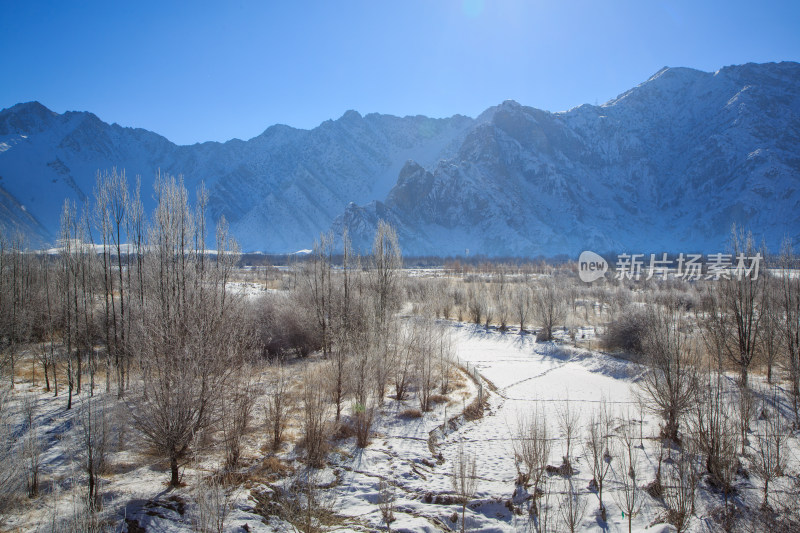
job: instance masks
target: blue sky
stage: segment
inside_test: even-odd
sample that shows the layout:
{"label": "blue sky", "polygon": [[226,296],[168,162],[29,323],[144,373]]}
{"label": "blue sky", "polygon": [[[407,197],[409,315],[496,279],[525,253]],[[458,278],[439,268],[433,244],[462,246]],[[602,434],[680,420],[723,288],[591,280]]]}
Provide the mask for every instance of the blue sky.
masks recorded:
{"label": "blue sky", "polygon": [[105,121],[152,130],[180,144],[253,137],[275,122],[308,129],[349,109],[400,115],[421,114],[438,117],[459,113],[473,116],[506,99],[555,112],[586,103],[601,103],[643,81],[663,66],[685,66],[710,71],[735,63],[800,60],[800,1],[768,2],[495,0],[304,1],[126,2],[48,2],[0,0],[0,108],[35,99],[57,112],[88,109]]}

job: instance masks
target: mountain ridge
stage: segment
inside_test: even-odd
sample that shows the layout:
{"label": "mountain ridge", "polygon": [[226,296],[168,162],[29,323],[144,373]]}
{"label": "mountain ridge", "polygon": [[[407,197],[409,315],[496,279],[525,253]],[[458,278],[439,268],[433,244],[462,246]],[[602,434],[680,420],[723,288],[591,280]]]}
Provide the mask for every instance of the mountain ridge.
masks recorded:
{"label": "mountain ridge", "polygon": [[492,255],[552,255],[587,248],[603,250],[701,248],[713,251],[721,249],[732,222],[749,227],[776,248],[783,234],[800,241],[800,65],[790,62],[728,66],[713,72],[667,67],[602,105],[583,104],[566,111],[544,111],[509,100],[485,110],[475,118],[458,115],[437,120],[420,115],[400,117],[351,110],[308,131],[276,123],[251,139],[178,145],[151,131],[106,123],[90,112],[54,113],[38,102],[22,103],[0,111],[0,183],[6,208],[0,211],[0,225],[25,228],[42,242],[55,236],[64,197],[79,201],[92,197],[95,171],[117,167],[142,176],[143,198],[148,199],[156,170],[183,175],[190,190],[203,181],[210,193],[209,212],[214,220],[224,215],[245,250],[288,252],[307,247],[323,231],[348,229],[358,248],[368,250],[377,221],[383,218],[396,225],[406,253],[446,255],[470,251]]}

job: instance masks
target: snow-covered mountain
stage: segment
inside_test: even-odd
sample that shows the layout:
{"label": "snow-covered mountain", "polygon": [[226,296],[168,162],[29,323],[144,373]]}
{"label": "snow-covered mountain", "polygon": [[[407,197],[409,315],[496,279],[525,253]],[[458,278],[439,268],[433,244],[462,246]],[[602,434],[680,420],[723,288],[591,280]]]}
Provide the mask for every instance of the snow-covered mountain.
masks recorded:
{"label": "snow-covered mountain", "polygon": [[731,66],[712,73],[682,68],[664,68],[647,81],[601,106],[583,105],[565,112],[549,113],[509,101],[489,109],[475,119],[459,116],[443,119],[348,113],[309,131],[279,125],[250,140],[177,146],[155,133],[105,124],[90,113],[55,114],[37,103],[21,104],[0,112],[0,224],[23,226],[36,235],[55,236],[64,196],[80,201],[92,195],[96,170],[116,166],[143,177],[143,197],[147,198],[157,169],[183,175],[190,189],[203,180],[209,189],[211,216],[225,215],[244,250],[291,251],[307,247],[320,232],[332,228],[338,235],[346,226],[357,248],[368,249],[379,218],[396,224],[405,254],[478,254],[500,255],[575,254],[582,249],[602,251],[722,251],[733,223],[748,227],[774,249],[786,235],[800,243],[800,66],[796,63]]}
{"label": "snow-covered mountain", "polygon": [[496,255],[575,254],[584,249],[621,253],[636,251],[666,252],[723,251],[733,223],[749,228],[775,250],[786,235],[798,242],[800,235],[800,65],[795,63],[731,66],[712,73],[682,68],[664,68],[647,81],[601,106],[583,105],[565,112],[549,113],[508,101],[483,113],[461,145],[456,156],[430,166],[409,160],[385,201],[359,206],[352,203],[334,225],[336,230],[347,226],[357,246],[367,247],[378,218],[395,223],[404,249],[416,254],[462,254],[466,251]]}
{"label": "snow-covered mountain", "polygon": [[460,115],[441,120],[418,116],[401,118],[376,114],[362,115],[350,110],[339,119],[326,121],[313,130],[301,130],[281,125],[272,126],[262,134],[245,142],[237,139],[222,143],[210,142],[181,147],[152,132],[106,124],[89,112],[54,113],[35,101],[0,111],[0,225],[20,228],[46,242],[57,235],[64,198],[69,198],[79,204],[93,197],[97,170],[125,169],[130,183],[138,173],[142,180],[142,195],[148,209],[152,207],[152,185],[158,171],[182,175],[190,192],[203,181],[209,191],[209,208],[213,219],[224,215],[244,250],[291,251],[306,247],[353,201],[361,203],[384,197],[394,184],[398,173],[409,157],[429,166],[454,154],[474,120]]}

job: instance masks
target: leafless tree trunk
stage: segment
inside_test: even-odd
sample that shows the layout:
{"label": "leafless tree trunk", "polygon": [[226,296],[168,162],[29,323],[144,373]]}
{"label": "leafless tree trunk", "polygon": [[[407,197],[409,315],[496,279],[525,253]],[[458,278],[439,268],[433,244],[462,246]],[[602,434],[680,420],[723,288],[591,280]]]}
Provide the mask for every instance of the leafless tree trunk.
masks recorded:
{"label": "leafless tree trunk", "polygon": [[567,307],[563,296],[554,279],[547,279],[534,292],[533,318],[535,323],[541,328],[537,337],[538,340],[549,341],[553,339],[553,330],[556,325],[563,323],[566,317]]}
{"label": "leafless tree trunk", "polygon": [[513,294],[512,303],[513,315],[520,328],[520,335],[526,331],[525,327],[528,322],[531,306],[532,308],[532,297],[531,290],[528,284],[524,283],[520,283],[516,285]]}
{"label": "leafless tree trunk", "polygon": [[0,526],[4,521],[5,512],[16,505],[25,486],[23,467],[23,459],[20,455],[16,441],[13,437],[12,415],[10,403],[11,390],[4,387],[0,389]]}
{"label": "leafless tree trunk", "polygon": [[747,436],[750,431],[750,427],[751,421],[756,417],[757,404],[753,392],[745,388],[740,388],[739,393],[739,402],[737,411],[738,417],[740,435],[741,453],[743,456],[746,452],[745,448],[749,444]]}
{"label": "leafless tree trunk", "polygon": [[469,501],[474,495],[477,488],[477,462],[475,456],[466,452],[462,442],[459,446],[457,454],[454,460],[452,476],[452,487],[462,507],[461,518],[461,532],[464,533],[466,529],[465,514],[467,505]]}
{"label": "leafless tree trunk", "polygon": [[[760,310],[763,303],[765,283],[767,275],[765,272],[751,273],[719,280],[718,285],[723,306],[722,320],[725,330],[724,352],[728,359],[739,367],[741,385],[746,388],[748,384],[748,373],[753,359],[757,353],[758,334],[764,315]],[[736,232],[735,227],[732,236],[732,245],[733,259],[755,257],[757,252],[751,236]]]}
{"label": "leafless tree trunk", "polygon": [[277,451],[283,440],[283,432],[286,426],[290,408],[289,385],[289,380],[281,362],[274,367],[274,373],[267,392],[266,402],[264,407],[265,411],[265,417],[268,430],[271,436],[271,447],[273,451]]}
{"label": "leafless tree trunk", "polygon": [[581,409],[578,407],[573,406],[568,397],[557,405],[556,410],[556,418],[565,443],[565,454],[562,459],[564,472],[571,476],[572,471],[572,444],[578,435]]}
{"label": "leafless tree trunk", "polygon": [[668,511],[668,521],[675,526],[678,532],[685,531],[694,512],[695,493],[699,477],[697,469],[694,463],[692,447],[685,444],[678,457],[668,470],[664,498]]}
{"label": "leafless tree trunk", "polygon": [[769,500],[769,486],[771,481],[782,474],[785,467],[785,458],[781,453],[785,447],[787,432],[779,412],[764,405],[761,411],[765,414],[766,419],[763,425],[763,430],[756,435],[756,452],[753,459],[753,466],[756,473],[763,481],[763,498],[762,509],[768,509],[770,505]]}
{"label": "leafless tree trunk", "polygon": [[382,517],[383,521],[386,525],[387,531],[391,531],[391,524],[395,519],[394,514],[395,498],[394,489],[387,481],[382,479],[379,483],[378,504]]}
{"label": "leafless tree trunk", "polygon": [[564,488],[558,511],[561,526],[561,530],[573,533],[577,532],[584,517],[588,503],[585,498],[581,495],[574,485],[571,477],[564,480]]}
{"label": "leafless tree trunk", "polygon": [[686,324],[679,307],[675,305],[660,306],[654,302],[650,306],[649,326],[644,343],[646,372],[642,381],[642,386],[652,410],[661,415],[664,420],[664,437],[677,443],[681,419],[691,406],[696,388],[696,353],[685,330]]}
{"label": "leafless tree trunk", "polygon": [[602,499],[605,480],[610,469],[612,461],[615,455],[615,442],[612,435],[613,425],[612,414],[603,398],[599,407],[591,416],[587,431],[587,435],[584,452],[593,476],[594,486],[596,487],[601,519],[606,521],[606,510]]}
{"label": "leafless tree trunk", "polygon": [[641,468],[639,454],[639,450],[635,445],[635,435],[634,420],[629,412],[621,421],[619,441],[620,439],[621,451],[619,455],[619,467],[615,472],[615,478],[620,488],[617,492],[612,493],[613,498],[627,519],[629,533],[632,531],[632,519],[638,515],[644,500],[644,495],[638,484],[641,480]]}
{"label": "leafless tree trunk", "polygon": [[225,281],[229,262],[235,259],[235,254],[219,249],[215,263],[208,267],[201,267],[197,251],[193,245],[196,217],[189,211],[185,187],[172,177],[158,179],[156,187],[157,206],[149,240],[149,250],[144,264],[147,269],[145,307],[139,311],[136,342],[140,345],[142,380],[142,388],[129,403],[131,415],[135,424],[152,446],[170,460],[170,486],[179,485],[179,464],[187,453],[195,435],[207,425],[221,391],[225,390],[233,369],[241,365],[250,348],[248,342],[251,337],[240,301],[227,293]]}
{"label": "leafless tree trunk", "polygon": [[221,412],[220,422],[222,426],[226,458],[225,465],[228,470],[233,470],[238,466],[241,458],[241,446],[244,436],[248,429],[255,400],[255,388],[252,380],[253,370],[251,366],[245,363],[241,368],[236,369],[227,389],[221,393]]}
{"label": "leafless tree trunk", "polygon": [[95,511],[102,509],[101,476],[106,473],[108,466],[108,456],[110,452],[111,437],[108,407],[102,398],[82,398],[77,415],[77,425],[79,429],[78,445],[82,468],[88,477],[88,500],[90,510]]}
{"label": "leafless tree trunk", "polygon": [[726,502],[733,488],[732,484],[738,464],[739,433],[730,407],[730,403],[724,396],[724,389],[722,385],[722,377],[714,371],[708,371],[699,390],[694,409],[693,432],[696,449],[705,459],[705,467],[710,476],[710,481],[724,494]]}
{"label": "leafless tree trunk", "polygon": [[794,269],[799,268],[798,259],[792,250],[791,242],[787,239],[783,244],[780,261],[781,269],[780,281],[782,290],[781,307],[783,317],[782,332],[784,339],[784,345],[786,353],[786,364],[791,384],[793,410],[795,415],[795,427],[800,427],[800,277],[794,275]]}
{"label": "leafless tree trunk", "polygon": [[304,377],[302,403],[303,410],[302,427],[303,439],[302,443],[305,450],[307,463],[310,467],[319,468],[324,465],[328,449],[328,441],[330,434],[330,428],[328,422],[328,415],[330,406],[323,391],[323,385],[319,376],[307,370]]}
{"label": "leafless tree trunk", "polygon": [[28,497],[33,498],[37,496],[39,492],[39,481],[42,459],[42,453],[38,422],[36,419],[37,401],[33,395],[24,396],[22,408],[25,425],[27,429],[23,439],[22,450],[25,462],[25,473]]}
{"label": "leafless tree trunk", "polygon": [[551,451],[551,442],[544,413],[536,402],[526,418],[519,419],[516,438],[513,442],[518,472],[518,484],[532,487],[530,516],[537,517],[540,513],[539,498],[543,492],[541,487]]}

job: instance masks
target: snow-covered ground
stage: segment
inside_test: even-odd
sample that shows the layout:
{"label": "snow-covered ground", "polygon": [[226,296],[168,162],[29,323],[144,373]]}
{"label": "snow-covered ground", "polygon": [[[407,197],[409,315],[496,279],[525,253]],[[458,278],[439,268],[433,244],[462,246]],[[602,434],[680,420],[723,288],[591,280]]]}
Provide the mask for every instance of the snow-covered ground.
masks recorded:
{"label": "snow-covered ground", "polygon": [[[419,407],[415,396],[400,402],[388,397],[379,411],[371,444],[363,450],[356,447],[353,437],[333,442],[329,466],[317,474],[316,482],[329,486],[323,491],[326,502],[341,519],[337,531],[368,531],[384,528],[378,503],[380,481],[388,482],[395,496],[393,531],[445,531],[459,528],[460,505],[454,501],[451,481],[454,461],[460,447],[477,459],[477,491],[466,512],[469,531],[527,531],[529,516],[510,511],[517,473],[514,462],[513,441],[520,419],[535,409],[544,413],[553,447],[547,464],[559,466],[565,444],[557,422],[556,409],[566,402],[580,414],[579,433],[572,451],[573,483],[588,504],[580,530],[627,531],[627,522],[616,503],[618,460],[612,459],[612,471],[606,480],[603,500],[608,509],[607,522],[599,520],[597,496],[589,487],[592,474],[582,451],[589,418],[604,400],[617,417],[627,412],[638,424],[643,438],[641,485],[654,479],[658,456],[657,435],[660,421],[653,413],[643,412],[635,393],[641,369],[637,364],[571,345],[567,341],[536,343],[534,335],[500,331],[466,324],[450,323],[459,364],[473,379],[463,376],[447,400],[419,418],[403,416],[404,411]],[[212,460],[184,466],[185,487],[168,491],[165,463],[144,453],[132,429],[127,430],[110,459],[113,473],[105,477],[102,488],[106,498],[104,516],[127,531],[138,531],[133,523],[152,531],[170,532],[191,531],[197,517],[196,482],[219,465]],[[76,437],[69,429],[73,414],[65,411],[63,396],[56,400],[39,390],[23,393],[21,385],[15,395],[29,394],[38,399],[37,428],[45,441],[42,478],[64,490],[84,484],[78,458],[65,453],[67,439]],[[288,525],[273,517],[266,523],[256,510],[253,494],[274,489],[267,482],[257,480],[244,483],[232,496],[233,510],[226,520],[226,531],[291,531]],[[722,497],[709,490],[706,482],[701,480],[697,494],[697,509],[688,531],[701,532],[718,530],[709,516],[722,504]],[[30,504],[24,514],[13,515],[5,526],[26,528],[29,524],[45,524],[51,519],[56,498],[47,494]],[[773,499],[795,493],[800,451],[795,433],[786,448],[789,475],[773,482]],[[670,531],[663,522],[664,505],[645,494],[645,505],[633,521],[634,531]],[[757,509],[761,500],[761,480],[753,475],[737,479],[736,505]],[[248,436],[244,462],[257,466],[268,455],[262,448],[266,437],[260,429]],[[555,473],[545,475],[553,510],[565,488],[565,478]],[[483,418],[468,421],[460,414],[479,394],[488,398]],[[302,472],[304,467],[289,444],[278,456]],[[61,517],[72,512],[71,500],[63,494],[59,501]],[[753,431],[759,431],[759,421],[753,422]]]}
{"label": "snow-covered ground", "polygon": [[[458,356],[466,368],[477,371],[490,400],[484,418],[466,423],[462,418],[441,428],[441,409],[409,424],[386,413],[376,430],[382,435],[366,450],[355,452],[354,458],[340,463],[348,471],[337,488],[337,511],[356,517],[374,527],[381,525],[377,501],[379,478],[391,479],[397,487],[396,518],[391,529],[411,531],[439,531],[445,525],[456,530],[460,524],[450,520],[461,509],[457,503],[441,504],[451,492],[452,465],[460,446],[477,458],[478,489],[467,510],[467,527],[474,531],[525,531],[528,526],[527,514],[515,515],[506,505],[514,493],[516,472],[512,442],[520,419],[535,408],[544,412],[552,445],[549,465],[559,466],[565,443],[557,422],[556,409],[565,402],[580,413],[579,433],[572,450],[573,483],[588,504],[580,530],[628,531],[627,521],[614,498],[620,486],[614,479],[619,472],[619,461],[614,461],[605,483],[603,499],[608,511],[606,523],[600,521],[596,494],[589,486],[593,475],[582,450],[589,418],[604,400],[615,416],[627,415],[637,423],[636,432],[644,436],[640,457],[641,465],[640,486],[654,480],[658,459],[657,436],[661,419],[643,409],[637,398],[637,379],[643,370],[639,365],[600,353],[556,343],[536,343],[533,334],[522,335],[456,323],[453,327]],[[695,518],[690,522],[689,531],[718,531],[710,515],[722,505],[722,496],[709,491],[706,481],[699,482]],[[663,503],[643,493],[644,504],[633,520],[633,531],[670,531],[675,529],[663,523],[665,511]],[[761,480],[753,476],[737,480],[738,493],[733,502],[756,510],[761,502]],[[566,480],[558,474],[548,474],[545,478],[551,489],[552,520]],[[796,438],[788,441],[789,470],[796,477],[800,449]],[[773,498],[785,497],[792,481],[788,475],[773,485]],[[425,441],[429,432],[437,437],[435,451],[445,460],[436,462]],[[752,431],[758,431],[759,422],[754,422]]]}

